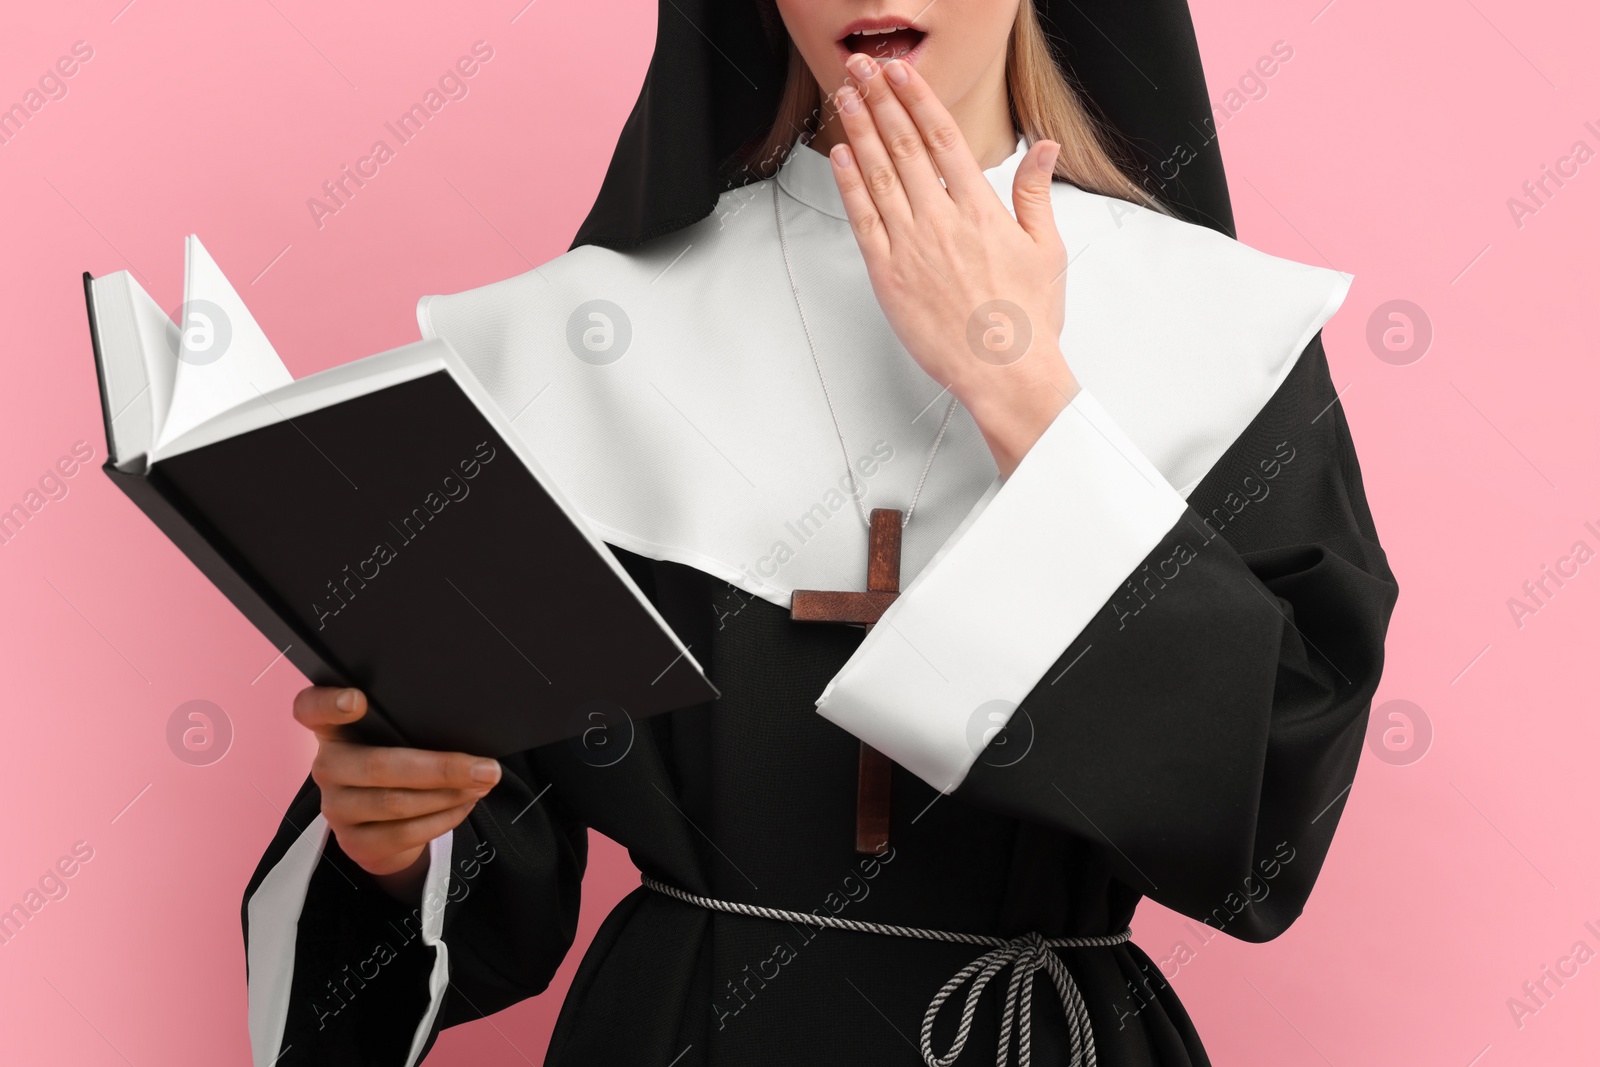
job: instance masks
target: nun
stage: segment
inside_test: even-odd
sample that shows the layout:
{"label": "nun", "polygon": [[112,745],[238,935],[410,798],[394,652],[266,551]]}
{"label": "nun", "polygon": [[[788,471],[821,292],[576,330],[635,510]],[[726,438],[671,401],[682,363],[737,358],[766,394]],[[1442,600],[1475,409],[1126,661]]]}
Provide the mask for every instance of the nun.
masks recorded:
{"label": "nun", "polygon": [[643,879],[606,918],[578,964],[544,1061],[549,1067],[920,1066],[1199,1067],[1210,1060],[1169,980],[1185,960],[1135,945],[1128,924],[1145,897],[1216,933],[1256,943],[1279,936],[1306,908],[1352,785],[1396,594],[1320,337],[1349,290],[1349,275],[1268,255],[1237,242],[1191,21],[1184,0],[663,0],[653,60],[593,208],[569,251],[526,274],[418,303],[420,333],[451,344],[720,689],[716,701],[639,721],[609,708],[572,739],[500,760],[354,744],[342,731],[367,708],[360,691],[308,688],[293,707],[319,752],[244,896],[251,1036],[255,1065],[418,1065],[445,1028],[488,1016],[546,990],[574,942],[590,830],[626,846]]}

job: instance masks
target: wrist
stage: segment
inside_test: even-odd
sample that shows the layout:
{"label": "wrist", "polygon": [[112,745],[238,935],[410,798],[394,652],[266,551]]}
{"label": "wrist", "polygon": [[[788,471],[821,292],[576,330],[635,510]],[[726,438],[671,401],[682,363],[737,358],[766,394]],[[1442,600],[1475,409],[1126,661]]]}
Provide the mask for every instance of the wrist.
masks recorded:
{"label": "wrist", "polygon": [[404,903],[414,905],[419,902],[430,865],[430,848],[423,845],[418,856],[406,868],[386,874],[371,874],[375,881],[387,894]]}
{"label": "wrist", "polygon": [[1047,351],[1030,351],[1022,360],[1006,365],[977,364],[959,381],[952,384],[952,391],[973,417],[994,456],[1001,477],[1009,477],[1029,450],[1082,389],[1057,347],[1052,344]]}

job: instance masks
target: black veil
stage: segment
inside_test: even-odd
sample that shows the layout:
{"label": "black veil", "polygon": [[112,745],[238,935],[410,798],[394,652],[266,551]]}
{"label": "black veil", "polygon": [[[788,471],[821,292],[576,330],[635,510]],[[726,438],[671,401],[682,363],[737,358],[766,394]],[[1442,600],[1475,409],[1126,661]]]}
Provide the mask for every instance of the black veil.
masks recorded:
{"label": "black veil", "polygon": [[[760,0],[659,0],[657,41],[640,95],[623,129],[598,197],[573,242],[623,250],[708,217],[728,183],[722,163],[770,126],[781,92],[787,60],[768,24],[771,8]],[[1187,0],[1034,0],[1057,62],[1115,133],[1129,173],[1181,218],[1235,235],[1225,176]]]}

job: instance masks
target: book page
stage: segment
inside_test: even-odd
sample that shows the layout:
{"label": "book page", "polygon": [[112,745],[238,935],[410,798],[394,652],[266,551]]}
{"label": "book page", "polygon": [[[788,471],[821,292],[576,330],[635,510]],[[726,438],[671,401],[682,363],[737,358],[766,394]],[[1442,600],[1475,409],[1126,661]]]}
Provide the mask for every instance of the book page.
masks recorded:
{"label": "book page", "polygon": [[189,235],[186,246],[185,298],[179,321],[168,334],[177,359],[171,401],[151,456],[157,454],[163,445],[224,411],[290,383],[293,379],[239,295],[196,236]]}
{"label": "book page", "polygon": [[168,344],[169,317],[128,271],[120,271],[91,281],[95,304],[97,339],[100,349],[108,410],[106,414],[112,437],[108,444],[118,462],[147,454],[157,437],[169,404],[177,359]]}

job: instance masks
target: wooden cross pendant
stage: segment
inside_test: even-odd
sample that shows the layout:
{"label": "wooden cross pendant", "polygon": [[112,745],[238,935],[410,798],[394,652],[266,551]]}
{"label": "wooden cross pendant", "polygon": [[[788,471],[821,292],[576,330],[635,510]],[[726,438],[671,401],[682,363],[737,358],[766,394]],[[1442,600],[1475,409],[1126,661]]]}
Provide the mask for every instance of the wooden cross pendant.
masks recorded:
{"label": "wooden cross pendant", "polygon": [[[791,617],[794,621],[862,624],[869,632],[898,596],[903,515],[898,509],[874,509],[870,514],[867,588],[866,592],[797,590],[793,594]],[[892,763],[886,756],[862,742],[859,755],[856,833],[856,852],[866,854],[880,854],[888,845]]]}

